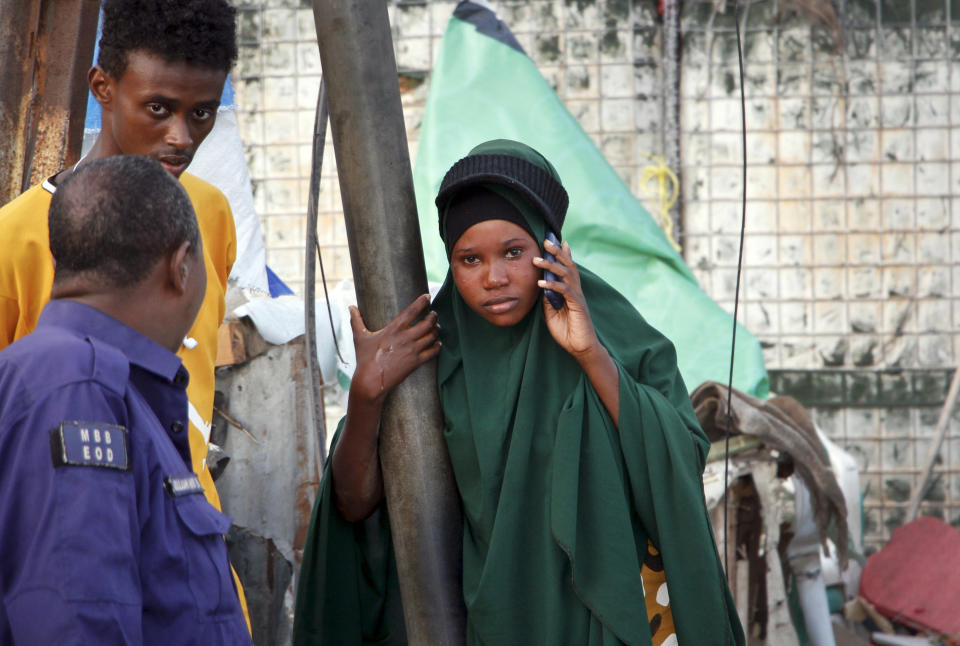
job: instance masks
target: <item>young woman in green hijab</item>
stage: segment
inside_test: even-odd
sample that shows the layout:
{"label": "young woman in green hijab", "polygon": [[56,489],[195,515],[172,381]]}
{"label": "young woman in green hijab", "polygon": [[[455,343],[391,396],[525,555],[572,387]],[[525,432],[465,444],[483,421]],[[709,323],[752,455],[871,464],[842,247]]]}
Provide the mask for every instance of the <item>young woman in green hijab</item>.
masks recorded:
{"label": "young woman in green hijab", "polygon": [[[715,548],[703,497],[701,476],[709,444],[696,419],[677,366],[673,345],[649,325],[619,293],[572,259],[570,247],[546,241],[548,231],[559,238],[568,200],[555,169],[541,154],[518,142],[498,140],[479,145],[447,172],[437,198],[441,230],[451,267],[430,313],[411,325],[429,306],[422,296],[382,331],[367,332],[358,311],[351,310],[358,358],[347,407],[316,503],[298,585],[294,644],[406,644],[377,452],[381,405],[387,392],[419,366],[436,357],[447,444],[464,512],[463,593],[467,611],[468,645],[741,645],[744,638]],[[559,310],[548,302],[544,288],[560,295]]]}

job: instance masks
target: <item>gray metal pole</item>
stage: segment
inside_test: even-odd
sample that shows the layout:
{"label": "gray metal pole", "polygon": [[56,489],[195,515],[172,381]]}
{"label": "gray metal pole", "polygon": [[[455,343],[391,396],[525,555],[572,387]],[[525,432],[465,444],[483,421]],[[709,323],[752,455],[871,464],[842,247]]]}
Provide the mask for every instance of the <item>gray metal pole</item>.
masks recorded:
{"label": "gray metal pole", "polygon": [[680,144],[680,38],[681,34],[680,9],[681,0],[665,0],[663,22],[663,121],[664,155],[667,165],[677,176],[679,183],[677,187],[678,193],[677,200],[669,213],[674,225],[674,239],[683,247],[683,231],[682,174]]}
{"label": "gray metal pole", "polygon": [[[385,0],[314,0],[314,14],[324,78],[328,88],[330,120],[359,307],[369,329],[381,329],[427,288],[426,277],[387,6]],[[442,417],[436,385],[435,367],[432,363],[416,371],[388,397],[384,409],[380,443],[380,453],[408,638],[410,645],[462,645],[466,639],[460,567],[462,532],[458,498],[442,434]]]}

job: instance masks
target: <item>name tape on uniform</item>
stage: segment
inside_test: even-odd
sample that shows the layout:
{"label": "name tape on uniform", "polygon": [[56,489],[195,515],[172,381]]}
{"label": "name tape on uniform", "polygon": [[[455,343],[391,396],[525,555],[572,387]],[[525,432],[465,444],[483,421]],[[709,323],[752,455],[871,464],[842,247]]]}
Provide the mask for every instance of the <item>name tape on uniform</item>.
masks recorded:
{"label": "name tape on uniform", "polygon": [[164,485],[170,495],[176,497],[192,494],[203,493],[203,488],[197,475],[192,473],[168,476],[164,480]]}
{"label": "name tape on uniform", "polygon": [[51,431],[51,449],[54,466],[86,466],[130,470],[128,451],[127,429],[122,426],[102,423],[78,422],[63,421],[58,428]]}

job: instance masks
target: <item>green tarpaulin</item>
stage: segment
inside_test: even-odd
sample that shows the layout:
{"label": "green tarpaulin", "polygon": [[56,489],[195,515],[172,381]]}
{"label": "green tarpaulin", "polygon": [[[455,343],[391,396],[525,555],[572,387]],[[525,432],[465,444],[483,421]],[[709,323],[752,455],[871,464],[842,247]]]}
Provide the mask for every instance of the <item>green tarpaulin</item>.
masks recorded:
{"label": "green tarpaulin", "polygon": [[[460,2],[448,25],[430,81],[430,92],[420,134],[414,177],[428,277],[436,282],[443,279],[448,264],[437,229],[437,212],[433,201],[445,171],[474,146],[486,140],[502,138],[524,141],[545,155],[556,167],[571,198],[562,237],[570,243],[576,260],[595,272],[621,292],[652,325],[674,342],[685,382],[690,391],[705,380],[728,381],[733,319],[702,291],[691,272],[649,213],[643,208],[516,42],[509,30],[487,9],[471,2]],[[745,328],[738,326],[733,386],[756,396],[766,397],[768,384],[759,342]]]}

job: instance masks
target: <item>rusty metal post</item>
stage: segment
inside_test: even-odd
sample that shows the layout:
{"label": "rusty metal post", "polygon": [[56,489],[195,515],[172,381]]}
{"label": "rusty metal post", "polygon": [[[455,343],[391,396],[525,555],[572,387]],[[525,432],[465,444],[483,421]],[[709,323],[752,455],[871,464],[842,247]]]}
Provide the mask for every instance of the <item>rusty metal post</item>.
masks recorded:
{"label": "rusty metal post", "polygon": [[22,0],[4,3],[0,19],[0,141],[5,142],[0,148],[0,204],[7,202],[32,185],[78,159],[81,150],[87,97],[87,73],[93,54],[99,11],[99,0]]}
{"label": "rusty metal post", "polygon": [[[314,0],[314,15],[325,82],[328,88],[329,113],[359,307],[369,328],[382,328],[428,287],[424,265],[394,51],[385,0]],[[412,646],[462,645],[466,639],[460,565],[462,532],[458,498],[442,434],[442,417],[436,384],[434,363],[417,370],[389,396],[384,408],[380,445],[380,452],[408,639]]]}

